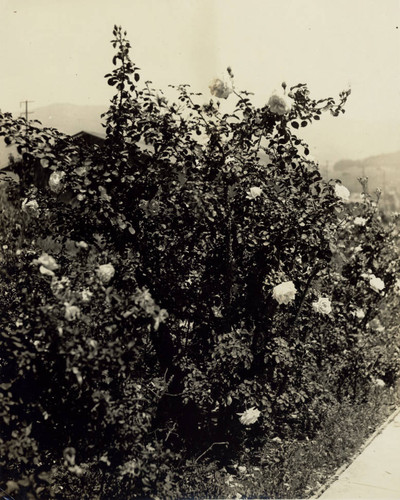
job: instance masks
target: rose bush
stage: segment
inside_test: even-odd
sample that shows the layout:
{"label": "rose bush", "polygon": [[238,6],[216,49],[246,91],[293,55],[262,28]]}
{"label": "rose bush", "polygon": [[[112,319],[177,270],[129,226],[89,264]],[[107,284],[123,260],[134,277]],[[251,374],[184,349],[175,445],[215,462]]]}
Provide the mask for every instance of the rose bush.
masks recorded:
{"label": "rose bush", "polygon": [[[237,100],[230,112],[221,113],[219,100],[200,105],[185,84],[177,87],[179,104],[169,102],[147,82],[140,86],[140,72],[129,56],[130,45],[121,29],[115,27],[113,44],[117,51],[107,82],[117,91],[105,116],[105,144],[90,145],[7,114],[0,114],[0,133],[7,143],[15,143],[22,157],[12,163],[19,180],[8,185],[1,222],[3,286],[0,295],[2,337],[0,398],[3,433],[0,442],[3,487],[11,494],[75,499],[84,491],[99,498],[178,497],[195,495],[187,481],[200,462],[226,465],[273,438],[313,436],[331,402],[344,397],[364,397],[376,377],[392,385],[398,369],[393,314],[385,317],[379,306],[384,303],[387,311],[394,311],[399,299],[393,292],[399,272],[396,221],[384,221],[373,199],[365,194],[363,204],[351,204],[349,191],[335,181],[325,182],[305,143],[294,133],[329,110],[335,116],[341,112],[350,92],[342,92],[338,105],[333,99],[312,100],[305,84],[291,87],[288,97],[270,98],[262,108],[253,107],[247,92],[238,92],[218,79],[209,88],[214,97]],[[365,325],[378,316],[386,331],[374,332]],[[352,223],[355,217],[363,217],[365,225]],[[362,275],[378,277],[369,285]],[[36,200],[29,207],[20,200]]]}

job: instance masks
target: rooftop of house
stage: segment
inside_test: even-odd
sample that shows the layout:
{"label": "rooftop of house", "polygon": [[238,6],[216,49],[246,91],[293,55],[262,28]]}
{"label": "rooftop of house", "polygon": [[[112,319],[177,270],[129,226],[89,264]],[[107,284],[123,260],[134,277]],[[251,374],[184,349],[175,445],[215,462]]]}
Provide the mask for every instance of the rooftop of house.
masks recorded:
{"label": "rooftop of house", "polygon": [[105,135],[100,134],[95,132],[91,132],[83,130],[79,132],[72,135],[73,139],[79,139],[83,138],[83,139],[98,143],[102,143],[105,139]]}

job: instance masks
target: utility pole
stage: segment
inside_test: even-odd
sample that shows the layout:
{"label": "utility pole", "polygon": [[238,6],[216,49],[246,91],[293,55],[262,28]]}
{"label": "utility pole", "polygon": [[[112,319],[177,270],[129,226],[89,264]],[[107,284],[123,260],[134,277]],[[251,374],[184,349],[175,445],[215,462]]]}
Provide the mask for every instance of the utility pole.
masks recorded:
{"label": "utility pole", "polygon": [[21,107],[22,104],[25,104],[25,111],[19,114],[21,115],[25,115],[25,120],[28,121],[28,115],[32,114],[34,112],[32,111],[28,111],[28,107],[30,102],[36,102],[34,101],[22,101],[19,103],[19,107]]}
{"label": "utility pole", "polygon": [[20,102],[20,108],[22,104],[25,104],[25,108],[24,112],[21,112],[20,115],[25,115],[25,118],[27,122],[28,120],[28,115],[33,113],[32,111],[28,111],[28,107],[29,103],[31,103],[35,101],[31,101],[25,100]]}
{"label": "utility pole", "polygon": [[20,108],[22,104],[25,104],[25,109],[24,111],[20,113],[20,116],[24,115],[26,122],[26,148],[28,151],[29,143],[29,137],[28,120],[28,116],[33,113],[32,111],[28,111],[28,107],[29,103],[34,102],[34,101],[25,100],[20,102]]}

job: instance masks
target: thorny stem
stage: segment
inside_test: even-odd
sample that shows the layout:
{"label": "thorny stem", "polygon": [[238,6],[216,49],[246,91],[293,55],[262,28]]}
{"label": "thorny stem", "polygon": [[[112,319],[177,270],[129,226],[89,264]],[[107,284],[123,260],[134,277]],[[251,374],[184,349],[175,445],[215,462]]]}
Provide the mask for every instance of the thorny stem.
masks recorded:
{"label": "thorny stem", "polygon": [[321,268],[317,265],[314,270],[309,277],[301,297],[299,305],[293,320],[292,326],[292,330],[293,329],[296,323],[300,313],[306,297],[308,291],[315,276],[320,272]]}
{"label": "thorny stem", "polygon": [[227,441],[223,442],[216,442],[212,444],[200,455],[195,459],[195,463],[196,463],[209,451],[216,445],[229,445],[229,442],[225,442]]}

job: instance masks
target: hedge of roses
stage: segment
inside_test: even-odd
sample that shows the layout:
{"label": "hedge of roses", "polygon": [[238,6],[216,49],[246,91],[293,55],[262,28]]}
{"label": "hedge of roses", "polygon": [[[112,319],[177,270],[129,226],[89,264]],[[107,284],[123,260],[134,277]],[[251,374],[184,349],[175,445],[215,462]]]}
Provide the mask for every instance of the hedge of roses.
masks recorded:
{"label": "hedge of roses", "polygon": [[[396,320],[399,266],[397,218],[386,218],[365,188],[362,204],[348,203],[349,191],[337,181],[324,182],[306,144],[294,133],[328,111],[336,117],[342,110],[350,92],[343,92],[338,103],[331,99],[312,100],[304,83],[267,97],[265,107],[255,109],[247,92],[236,92],[231,68],[226,81],[216,80],[209,85],[213,98],[205,105],[197,104],[198,97],[185,85],[178,86],[178,103],[171,103],[148,82],[141,86],[139,69],[129,58],[130,45],[120,27],[114,27],[115,69],[105,77],[117,92],[105,117],[106,143],[92,146],[7,113],[0,114],[0,134],[8,144],[16,144],[22,158],[12,164],[20,182],[10,182],[2,199],[1,372],[1,418],[0,459],[2,487],[11,494],[35,498],[76,498],[84,493],[92,498],[176,497],[197,495],[188,479],[199,464],[211,461],[227,466],[247,450],[257,451],[273,436],[309,437],[318,429],[330,404],[345,397],[366,397],[373,383],[394,384],[399,366]],[[238,100],[232,110],[223,114],[220,99]]]}

